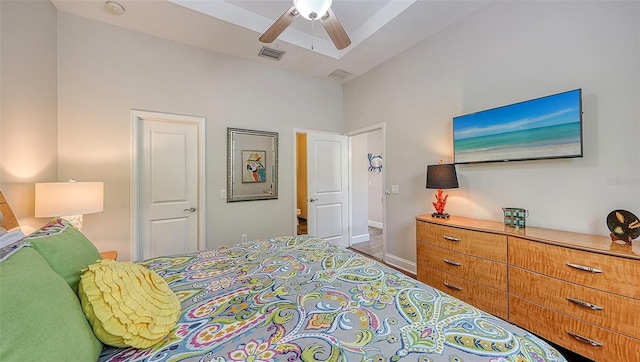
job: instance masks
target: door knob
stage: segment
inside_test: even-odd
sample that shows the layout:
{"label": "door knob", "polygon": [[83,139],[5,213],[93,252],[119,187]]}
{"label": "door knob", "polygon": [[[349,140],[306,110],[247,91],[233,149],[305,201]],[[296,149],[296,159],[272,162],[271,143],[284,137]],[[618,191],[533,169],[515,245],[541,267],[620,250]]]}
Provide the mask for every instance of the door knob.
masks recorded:
{"label": "door knob", "polygon": [[319,199],[311,198],[310,197],[309,202],[314,202],[318,200]]}
{"label": "door knob", "polygon": [[192,208],[184,209],[185,212],[195,212],[197,210],[196,207],[190,207]]}

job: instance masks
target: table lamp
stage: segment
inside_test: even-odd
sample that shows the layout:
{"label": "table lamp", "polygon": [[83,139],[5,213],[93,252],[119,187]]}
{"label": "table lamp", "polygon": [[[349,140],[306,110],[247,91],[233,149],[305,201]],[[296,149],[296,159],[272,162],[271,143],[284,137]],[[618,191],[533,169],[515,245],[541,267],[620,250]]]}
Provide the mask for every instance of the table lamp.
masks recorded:
{"label": "table lamp", "polygon": [[458,183],[456,171],[454,164],[442,164],[442,160],[438,165],[427,165],[426,188],[429,189],[438,189],[435,197],[437,201],[432,203],[437,213],[432,213],[432,217],[446,219],[450,217],[450,215],[444,211],[448,195],[443,195],[443,189],[447,189],[458,188]]}
{"label": "table lamp", "polygon": [[103,211],[103,182],[77,182],[73,179],[68,182],[35,183],[35,217],[60,217],[70,222],[77,230],[82,231],[83,221],[83,215]]}

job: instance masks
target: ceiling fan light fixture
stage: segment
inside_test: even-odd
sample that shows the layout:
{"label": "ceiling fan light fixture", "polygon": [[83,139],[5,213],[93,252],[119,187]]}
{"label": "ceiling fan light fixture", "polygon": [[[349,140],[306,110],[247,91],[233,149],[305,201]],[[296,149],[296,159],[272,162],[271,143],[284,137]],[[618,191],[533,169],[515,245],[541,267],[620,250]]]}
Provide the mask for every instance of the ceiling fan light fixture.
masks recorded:
{"label": "ceiling fan light fixture", "polygon": [[118,2],[109,0],[105,2],[105,8],[110,12],[117,15],[121,15],[125,12],[125,8],[119,3]]}
{"label": "ceiling fan light fixture", "polygon": [[324,16],[327,12],[332,4],[332,0],[293,0],[294,5],[297,11],[305,18],[309,20],[316,20]]}
{"label": "ceiling fan light fixture", "polygon": [[[300,15],[310,20],[319,20],[334,44],[339,51],[349,46],[351,42],[348,35],[331,9],[332,0],[293,0],[293,5],[264,32],[258,39],[264,43],[271,43]],[[314,24],[312,21],[312,29]]]}

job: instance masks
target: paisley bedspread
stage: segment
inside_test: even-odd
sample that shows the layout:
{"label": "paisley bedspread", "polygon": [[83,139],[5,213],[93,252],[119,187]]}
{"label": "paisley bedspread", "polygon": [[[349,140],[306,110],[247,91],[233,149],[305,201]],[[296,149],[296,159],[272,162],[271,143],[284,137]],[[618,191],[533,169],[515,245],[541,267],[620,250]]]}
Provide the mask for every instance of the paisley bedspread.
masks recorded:
{"label": "paisley bedspread", "polygon": [[178,256],[154,258],[141,263],[165,278],[182,303],[182,314],[175,328],[163,341],[148,349],[104,348],[100,361],[329,361],[566,361],[557,351],[536,336],[435,289],[365,257],[315,238],[299,236],[260,240]]}

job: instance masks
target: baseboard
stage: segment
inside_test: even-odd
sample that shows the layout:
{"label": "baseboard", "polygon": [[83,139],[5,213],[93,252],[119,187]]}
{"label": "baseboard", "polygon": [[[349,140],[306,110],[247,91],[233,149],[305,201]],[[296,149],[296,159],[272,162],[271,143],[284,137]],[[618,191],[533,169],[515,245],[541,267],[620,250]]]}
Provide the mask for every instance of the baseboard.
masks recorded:
{"label": "baseboard", "polygon": [[370,241],[370,235],[369,233],[365,233],[360,235],[352,236],[351,240],[351,244],[354,244],[362,242],[366,242]]}
{"label": "baseboard", "polygon": [[396,268],[406,271],[413,274],[417,274],[417,265],[416,263],[399,257],[388,253],[387,252],[385,258],[384,262]]}
{"label": "baseboard", "polygon": [[374,221],[368,220],[368,226],[380,229],[383,229],[383,223],[381,222]]}

